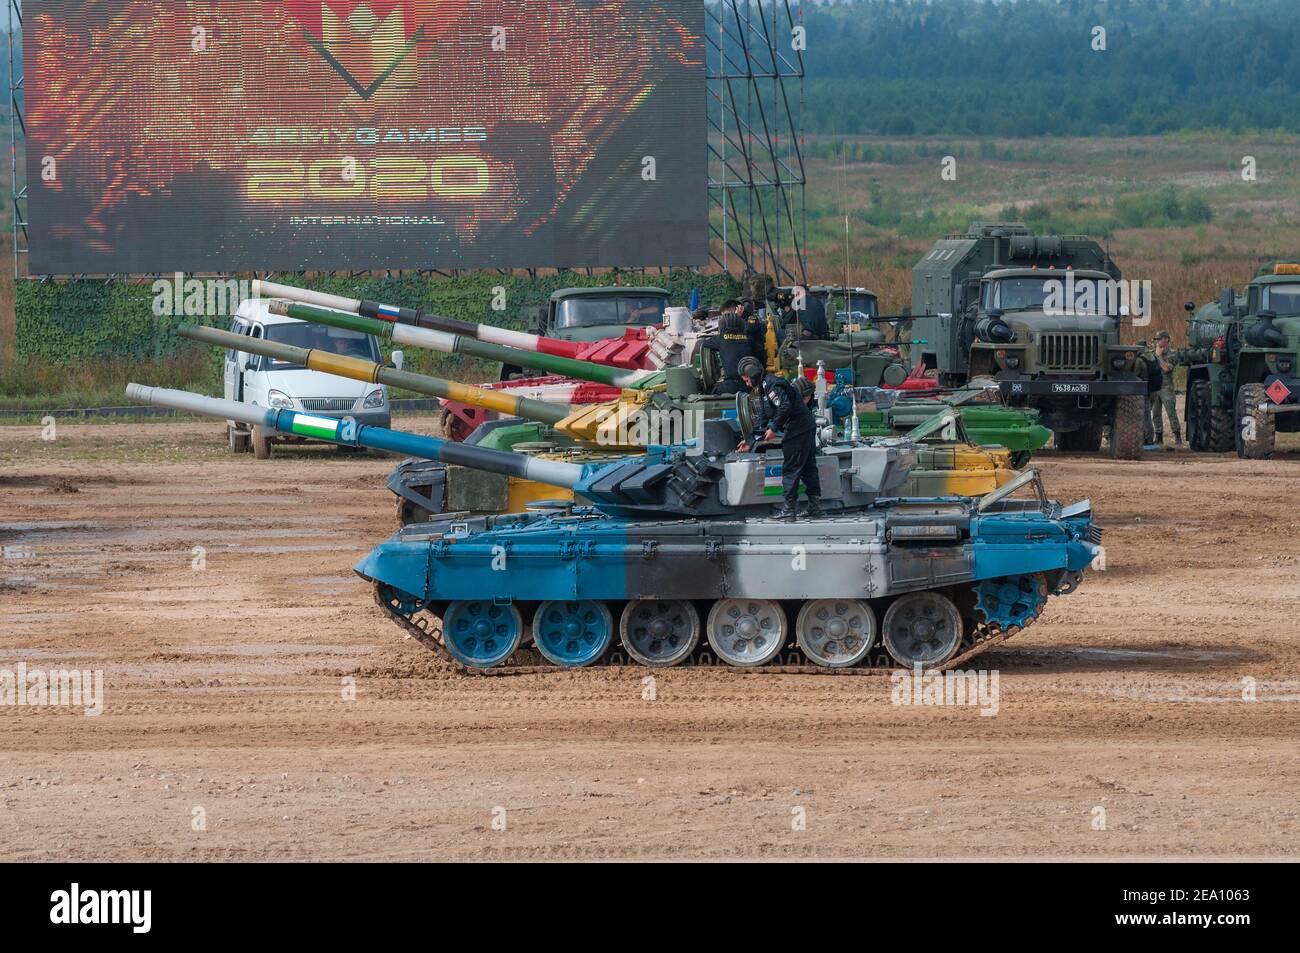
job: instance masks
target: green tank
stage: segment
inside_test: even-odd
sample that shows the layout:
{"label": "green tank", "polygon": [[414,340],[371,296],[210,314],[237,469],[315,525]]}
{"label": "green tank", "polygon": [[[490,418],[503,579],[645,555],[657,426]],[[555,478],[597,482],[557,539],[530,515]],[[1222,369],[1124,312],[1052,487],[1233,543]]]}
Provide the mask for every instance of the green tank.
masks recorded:
{"label": "green tank", "polygon": [[[1052,436],[1051,430],[1038,423],[1038,411],[1027,408],[1015,409],[996,404],[956,404],[955,408],[960,412],[965,431],[971,442],[983,446],[999,446],[1010,452],[1010,465],[1019,470],[1027,465],[1033,453],[1045,446]],[[936,401],[913,398],[896,402],[889,410],[859,411],[859,429],[862,437],[879,436],[908,431],[935,414]]]}

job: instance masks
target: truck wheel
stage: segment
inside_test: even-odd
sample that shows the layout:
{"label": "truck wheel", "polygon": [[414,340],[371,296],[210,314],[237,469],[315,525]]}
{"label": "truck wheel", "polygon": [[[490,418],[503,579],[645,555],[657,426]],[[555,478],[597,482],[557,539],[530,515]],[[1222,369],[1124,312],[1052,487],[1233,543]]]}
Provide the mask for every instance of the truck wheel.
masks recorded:
{"label": "truck wheel", "polygon": [[1116,400],[1110,435],[1110,456],[1115,459],[1135,460],[1141,458],[1145,432],[1144,416],[1147,412],[1147,402],[1145,397],[1141,395],[1120,396]]}
{"label": "truck wheel", "polygon": [[1237,428],[1234,415],[1214,403],[1211,381],[1202,379],[1193,382],[1189,387],[1187,398],[1187,421],[1189,445],[1193,451],[1220,453],[1229,452],[1235,445]]}
{"label": "truck wheel", "polygon": [[1263,384],[1254,383],[1243,386],[1238,393],[1236,403],[1235,443],[1238,456],[1244,459],[1267,459],[1272,456],[1275,446],[1275,421],[1273,415],[1266,410],[1262,410],[1260,405],[1270,403]]}
{"label": "truck wheel", "polygon": [[268,460],[271,456],[271,442],[264,429],[259,426],[254,426],[251,436],[251,442],[254,455],[257,460]]}
{"label": "truck wheel", "polygon": [[239,430],[233,427],[228,426],[228,438],[230,451],[234,454],[244,454],[251,452],[251,441],[248,432]]}
{"label": "truck wheel", "polygon": [[1185,424],[1189,448],[1197,452],[1208,451],[1210,442],[1209,429],[1209,380],[1198,380],[1189,382],[1186,399]]}

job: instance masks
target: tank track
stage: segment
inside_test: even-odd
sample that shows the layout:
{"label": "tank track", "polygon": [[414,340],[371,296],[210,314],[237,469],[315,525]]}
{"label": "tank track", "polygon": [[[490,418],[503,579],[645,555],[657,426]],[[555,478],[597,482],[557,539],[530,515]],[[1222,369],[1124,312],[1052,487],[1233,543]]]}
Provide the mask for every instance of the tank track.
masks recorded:
{"label": "tank track", "polygon": [[[574,670],[547,662],[535,648],[520,646],[507,661],[493,668],[477,668],[465,665],[454,658],[443,644],[441,630],[435,617],[422,615],[420,607],[410,607],[384,597],[377,583],[374,588],[375,601],[388,617],[413,638],[460,674],[470,676],[501,676],[547,674]],[[780,675],[824,675],[847,676],[884,675],[900,670],[900,666],[878,642],[865,659],[857,665],[844,668],[832,668],[808,663],[799,649],[793,645],[787,647],[771,662],[765,665],[742,669],[730,665],[713,654],[705,639],[701,638],[700,645],[676,667],[721,667],[743,672]],[[964,635],[954,657],[932,671],[944,671],[956,668],[993,647],[1017,635],[1039,619],[1042,609],[1041,603],[1021,625],[1003,626],[976,622]],[[614,644],[593,667],[620,667],[659,671],[640,664],[630,658],[620,645]],[[1079,580],[1073,578],[1052,593],[1061,594],[1074,590]]]}

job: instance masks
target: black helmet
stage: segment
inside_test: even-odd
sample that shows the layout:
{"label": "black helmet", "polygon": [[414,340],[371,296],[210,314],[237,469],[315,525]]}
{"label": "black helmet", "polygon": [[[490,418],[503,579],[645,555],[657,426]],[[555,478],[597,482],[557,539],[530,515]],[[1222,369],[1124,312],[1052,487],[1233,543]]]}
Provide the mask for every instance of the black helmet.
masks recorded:
{"label": "black helmet", "polygon": [[743,318],[734,312],[726,312],[720,317],[719,328],[723,334],[743,334],[745,330],[745,322]]}
{"label": "black helmet", "polygon": [[815,384],[805,376],[798,376],[793,383],[801,399],[806,402],[810,396],[815,392]]}
{"label": "black helmet", "polygon": [[751,381],[761,379],[763,372],[763,368],[760,362],[755,358],[751,356],[746,356],[738,364],[737,371],[740,376],[750,379]]}

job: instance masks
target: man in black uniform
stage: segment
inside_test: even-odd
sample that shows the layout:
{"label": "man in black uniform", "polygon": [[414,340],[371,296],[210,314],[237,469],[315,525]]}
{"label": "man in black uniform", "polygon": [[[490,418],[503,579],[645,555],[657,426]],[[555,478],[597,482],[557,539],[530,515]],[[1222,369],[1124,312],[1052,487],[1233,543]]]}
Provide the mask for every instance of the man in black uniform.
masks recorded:
{"label": "man in black uniform", "polygon": [[[821,492],[815,447],[816,420],[802,396],[790,382],[775,374],[765,372],[757,360],[751,357],[741,361],[739,371],[748,386],[760,389],[767,426],[763,441],[774,441],[778,431],[782,431],[784,505],[773,515],[791,522],[796,519],[799,483],[805,487],[808,503],[808,516],[814,518],[822,516],[820,501]],[[749,448],[745,441],[739,446],[743,451]]]}
{"label": "man in black uniform", "polygon": [[793,308],[793,295],[788,291],[779,289],[774,291],[769,300],[771,302],[777,328],[782,332],[783,336],[793,334],[797,340],[801,336],[798,319],[798,315]]}
{"label": "man in black uniform", "polygon": [[722,376],[713,389],[713,395],[729,395],[739,393],[749,389],[739,374],[739,365],[743,359],[754,356],[752,339],[746,332],[744,319],[739,315],[739,302],[730,301],[725,303],[719,321],[719,333],[702,341],[703,346],[718,353]]}
{"label": "man in black uniform", "polygon": [[804,310],[797,312],[799,322],[801,338],[807,340],[830,340],[830,332],[824,300],[819,296],[806,293],[804,301],[805,306]]}
{"label": "man in black uniform", "polygon": [[767,342],[766,337],[767,327],[766,318],[756,314],[753,300],[745,299],[740,302],[739,312],[745,323],[746,333],[751,341],[753,355],[765,368],[768,363]]}

